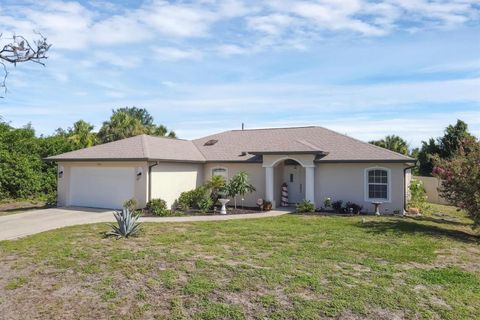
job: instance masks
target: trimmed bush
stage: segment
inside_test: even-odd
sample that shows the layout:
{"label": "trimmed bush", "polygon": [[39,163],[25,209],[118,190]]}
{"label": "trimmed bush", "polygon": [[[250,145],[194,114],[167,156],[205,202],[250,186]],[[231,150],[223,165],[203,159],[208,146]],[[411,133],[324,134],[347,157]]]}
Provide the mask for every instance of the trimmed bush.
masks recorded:
{"label": "trimmed bush", "polygon": [[343,201],[341,200],[337,200],[339,201],[334,201],[332,204],[332,208],[335,212],[339,213],[342,213],[343,211]]}
{"label": "trimmed bush", "polygon": [[159,216],[169,216],[170,214],[170,210],[168,210],[165,200],[158,198],[157,199],[153,199],[148,202],[146,207],[149,212],[154,215]]}
{"label": "trimmed bush", "polygon": [[186,192],[182,192],[177,202],[181,210],[185,211],[191,209],[196,209],[200,210],[204,212],[208,211],[214,204],[210,196],[210,189],[203,186],[201,186],[194,189]]}
{"label": "trimmed bush", "polygon": [[347,213],[349,213],[360,214],[360,213],[363,208],[363,206],[357,204],[352,202],[347,202],[345,208]]}
{"label": "trimmed bush", "polygon": [[208,198],[204,198],[199,201],[198,204],[198,209],[202,211],[202,212],[206,212],[214,205],[213,201],[209,196]]}
{"label": "trimmed bush", "polygon": [[315,206],[311,201],[307,200],[303,200],[299,203],[297,203],[296,208],[296,212],[301,213],[311,213],[315,212]]}

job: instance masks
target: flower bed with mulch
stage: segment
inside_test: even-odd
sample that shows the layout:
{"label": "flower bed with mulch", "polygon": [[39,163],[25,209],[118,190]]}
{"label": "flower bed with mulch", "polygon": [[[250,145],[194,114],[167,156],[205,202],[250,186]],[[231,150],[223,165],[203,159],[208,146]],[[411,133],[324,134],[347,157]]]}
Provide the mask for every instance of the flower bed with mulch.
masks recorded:
{"label": "flower bed with mulch", "polygon": [[[196,209],[190,209],[186,211],[180,210],[174,210],[170,211],[170,214],[164,216],[200,216],[223,215],[220,212],[221,206],[215,206],[213,210],[205,211],[200,210]],[[249,214],[262,213],[269,212],[267,211],[262,211],[255,207],[243,207],[237,206],[236,210],[233,206],[227,206],[227,215]],[[152,214],[147,210],[142,210],[140,213],[142,217],[162,217],[157,215]]]}

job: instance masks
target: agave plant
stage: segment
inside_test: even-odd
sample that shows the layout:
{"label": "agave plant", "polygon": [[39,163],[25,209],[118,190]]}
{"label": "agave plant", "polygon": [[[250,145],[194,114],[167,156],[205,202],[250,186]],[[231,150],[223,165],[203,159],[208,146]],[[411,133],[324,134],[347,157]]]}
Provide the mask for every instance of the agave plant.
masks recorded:
{"label": "agave plant", "polygon": [[106,234],[109,236],[114,236],[118,238],[124,237],[127,238],[135,235],[139,232],[141,223],[137,222],[139,216],[132,214],[131,210],[127,208],[124,208],[120,211],[113,212],[119,226],[111,224],[112,230]]}

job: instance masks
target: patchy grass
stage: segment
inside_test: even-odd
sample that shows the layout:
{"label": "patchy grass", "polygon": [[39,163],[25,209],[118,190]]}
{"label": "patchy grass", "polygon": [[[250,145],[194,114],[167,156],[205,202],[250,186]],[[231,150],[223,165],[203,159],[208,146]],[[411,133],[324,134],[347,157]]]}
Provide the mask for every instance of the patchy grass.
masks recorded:
{"label": "patchy grass", "polygon": [[5,289],[10,290],[14,290],[21,287],[28,282],[28,279],[24,277],[17,277],[19,278],[15,278],[10,281],[5,285]]}
{"label": "patchy grass", "polygon": [[452,206],[429,203],[426,212],[422,214],[426,217],[434,218],[437,222],[441,220],[451,223],[456,223],[468,225],[472,225],[473,221],[467,216],[465,212]]}
{"label": "patchy grass", "polygon": [[440,208],[436,209],[456,219],[434,214],[417,218],[308,216],[290,215],[267,219],[173,224],[145,224],[141,236],[125,240],[103,238],[101,234],[109,229],[106,224],[78,226],[51,231],[14,241],[0,242],[0,314],[13,319],[29,318],[76,319],[104,318],[125,319],[314,319],[322,318],[365,319],[423,318],[428,319],[480,319],[480,252],[478,235],[471,230],[471,222],[461,213]]}
{"label": "patchy grass", "polygon": [[30,210],[46,208],[46,204],[44,200],[34,199],[33,200],[29,199],[22,200],[20,199],[15,200],[11,199],[0,200],[0,216],[7,215],[24,212]]}

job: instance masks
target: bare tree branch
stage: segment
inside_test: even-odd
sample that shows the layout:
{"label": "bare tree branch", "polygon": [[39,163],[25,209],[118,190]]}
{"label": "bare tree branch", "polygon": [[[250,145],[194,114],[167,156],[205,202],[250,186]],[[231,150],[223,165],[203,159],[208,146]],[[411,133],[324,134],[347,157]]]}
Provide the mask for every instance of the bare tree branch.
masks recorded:
{"label": "bare tree branch", "polygon": [[[12,41],[0,48],[0,63],[4,70],[4,75],[3,80],[0,81],[0,88],[3,88],[5,94],[7,92],[6,81],[8,74],[6,63],[12,63],[15,67],[17,63],[19,63],[31,61],[45,66],[43,60],[47,59],[46,53],[52,45],[47,42],[47,38],[42,35],[41,33],[35,32],[40,38],[34,41],[32,46],[29,41],[22,36],[19,36],[14,34],[12,38],[4,38]],[[3,34],[0,32],[0,40]]]}

